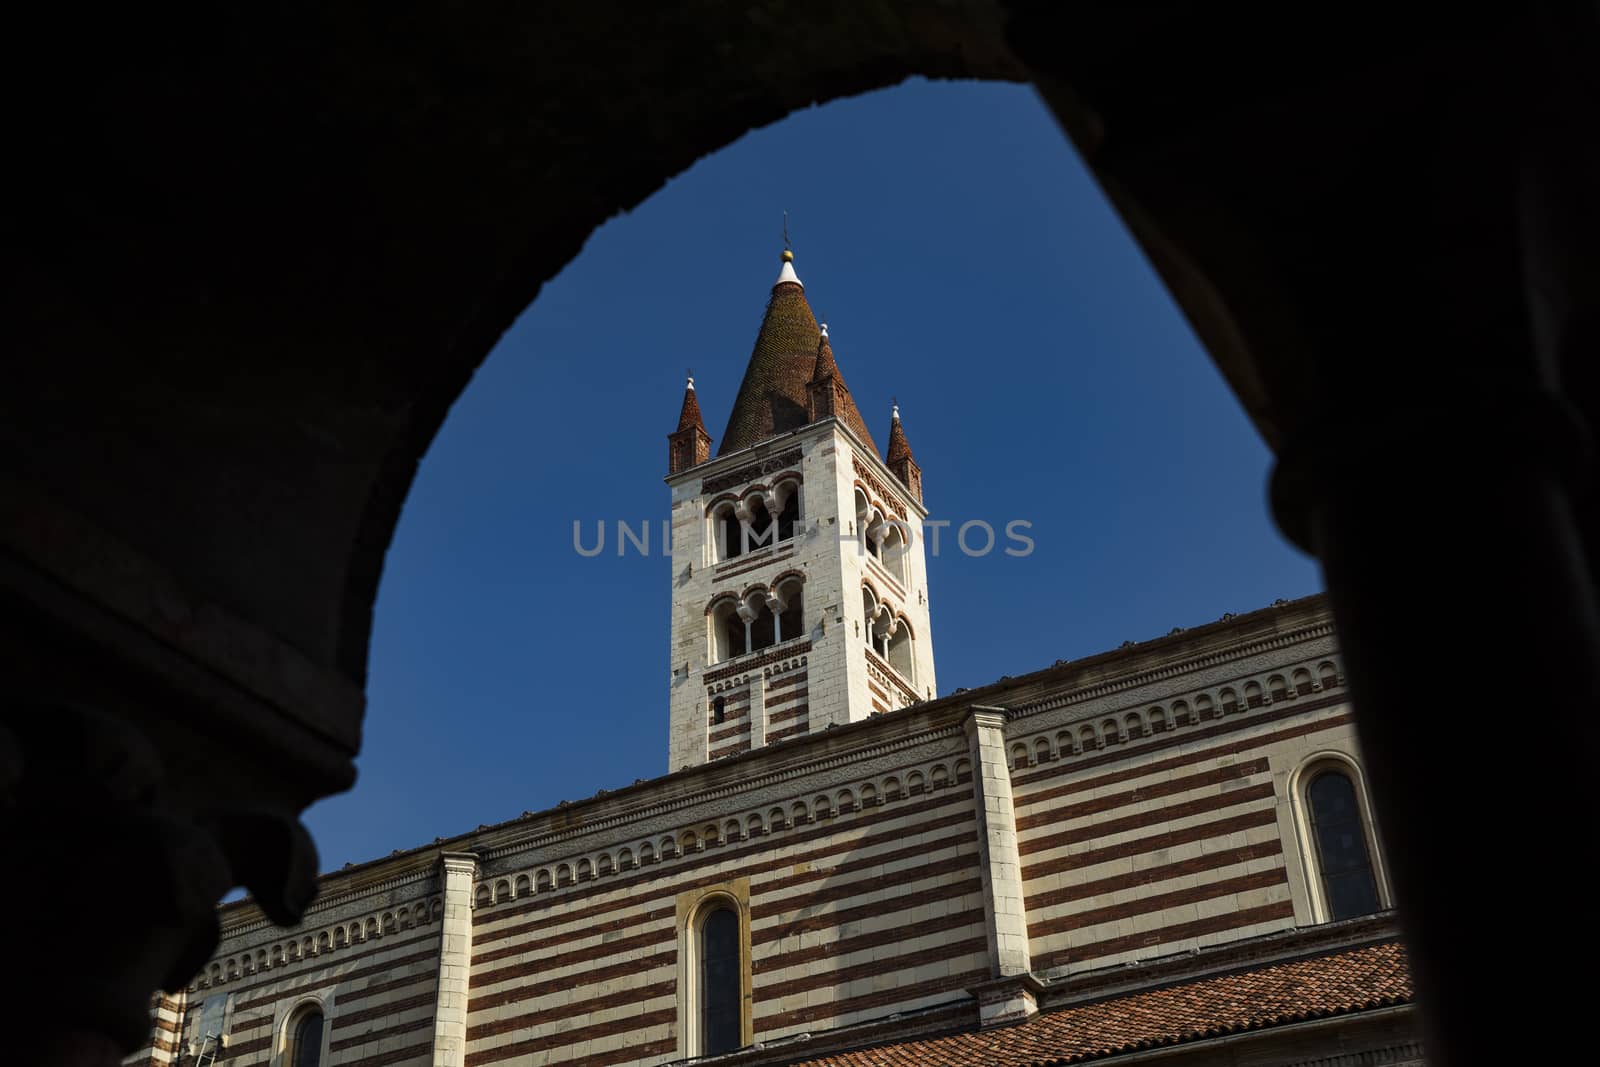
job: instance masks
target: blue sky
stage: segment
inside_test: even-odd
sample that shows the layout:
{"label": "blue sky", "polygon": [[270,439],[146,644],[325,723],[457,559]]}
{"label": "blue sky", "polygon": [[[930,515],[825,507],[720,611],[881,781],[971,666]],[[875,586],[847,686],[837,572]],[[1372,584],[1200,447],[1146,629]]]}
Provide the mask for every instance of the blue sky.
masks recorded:
{"label": "blue sky", "polygon": [[[658,542],[667,507],[665,434],[674,428],[686,367],[693,367],[709,431],[719,439],[779,266],[783,209],[811,307],[828,321],[840,367],[881,448],[894,395],[924,476],[926,502],[936,519],[1032,522],[1033,554],[971,558],[946,548],[929,566],[932,637],[941,692],[970,687],[1320,589],[1316,567],[1276,534],[1264,504],[1270,456],[1137,249],[1030,88],[916,81],[798,113],[701,161],[631,213],[609,221],[503,337],[454,408],[423,463],[389,552],[376,609],[360,779],[352,792],[320,802],[307,814],[327,871],[666,772],[669,569]],[[652,524],[652,556],[575,553],[573,520],[591,544],[596,521]]]}

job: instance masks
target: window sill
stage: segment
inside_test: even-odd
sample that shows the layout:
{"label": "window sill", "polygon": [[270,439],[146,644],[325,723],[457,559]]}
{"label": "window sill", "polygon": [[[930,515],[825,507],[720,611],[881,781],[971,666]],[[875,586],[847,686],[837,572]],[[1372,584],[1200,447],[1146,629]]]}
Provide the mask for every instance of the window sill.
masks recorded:
{"label": "window sill", "polygon": [[787,557],[791,554],[798,539],[792,536],[788,539],[726,560],[718,561],[712,565],[713,575],[716,576],[755,567]]}
{"label": "window sill", "polygon": [[809,651],[811,646],[809,636],[802,635],[756,650],[707,665],[704,681],[708,683],[730,675],[734,675],[768,662]]}

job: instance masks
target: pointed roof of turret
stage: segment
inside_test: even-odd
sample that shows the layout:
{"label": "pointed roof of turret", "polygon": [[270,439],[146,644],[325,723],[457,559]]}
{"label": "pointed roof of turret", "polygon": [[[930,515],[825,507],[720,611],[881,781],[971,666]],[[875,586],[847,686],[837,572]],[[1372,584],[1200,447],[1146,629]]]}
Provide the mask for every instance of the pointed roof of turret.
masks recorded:
{"label": "pointed roof of turret", "polygon": [[704,424],[695,388],[693,375],[687,377],[687,381],[678,424],[677,432],[698,428],[704,431]]}
{"label": "pointed roof of turret", "polygon": [[[736,452],[773,436],[800,428],[810,421],[809,390],[825,340],[805,297],[803,284],[794,270],[792,252],[786,249],[752,353],[717,454]],[[847,402],[842,420],[869,445],[875,447],[853,402]],[[843,380],[834,364],[833,373],[842,386]],[[831,348],[826,358],[832,362]]]}
{"label": "pointed roof of turret", "polygon": [[901,424],[898,405],[896,402],[893,407],[888,449],[886,463],[892,469],[897,462],[904,460],[915,460]]}
{"label": "pointed roof of turret", "polygon": [[837,415],[862,441],[876,451],[876,446],[840,372],[832,348],[827,326],[825,322],[820,328],[821,335],[811,381],[813,388],[832,379],[837,386],[842,398]]}
{"label": "pointed roof of turret", "polygon": [[837,365],[833,352],[826,322],[820,325],[820,337],[816,359],[811,379],[811,384],[819,384],[826,381],[829,377],[839,377]]}

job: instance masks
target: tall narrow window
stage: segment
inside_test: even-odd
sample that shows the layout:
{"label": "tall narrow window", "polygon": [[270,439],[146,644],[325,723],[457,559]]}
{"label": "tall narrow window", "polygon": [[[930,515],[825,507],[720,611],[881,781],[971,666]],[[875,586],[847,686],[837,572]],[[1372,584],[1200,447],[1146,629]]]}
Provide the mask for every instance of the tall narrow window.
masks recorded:
{"label": "tall narrow window", "polygon": [[286,1067],[321,1067],[324,1024],[324,1016],[320,1010],[309,1009],[292,1022],[289,1029],[289,1040],[284,1061]]}
{"label": "tall narrow window", "polygon": [[740,923],[738,913],[732,907],[718,906],[705,915],[699,931],[699,995],[700,1055],[718,1055],[741,1047],[741,992]]}
{"label": "tall narrow window", "polygon": [[1340,771],[1328,770],[1316,775],[1306,788],[1311,826],[1328,918],[1333,921],[1370,914],[1378,910],[1379,904],[1359,799],[1354,784],[1348,776]]}
{"label": "tall narrow window", "polygon": [[789,488],[789,494],[782,507],[777,519],[777,540],[782,541],[795,537],[796,527],[799,521],[799,488],[792,485]]}
{"label": "tall narrow window", "polygon": [[773,520],[764,503],[759,500],[753,500],[749,507],[750,518],[746,526],[746,543],[748,551],[753,551],[776,543],[777,535]]}
{"label": "tall narrow window", "polygon": [[726,505],[717,518],[716,524],[720,540],[721,552],[718,559],[725,560],[739,556],[743,551],[743,534],[741,525],[734,512],[732,505]]}

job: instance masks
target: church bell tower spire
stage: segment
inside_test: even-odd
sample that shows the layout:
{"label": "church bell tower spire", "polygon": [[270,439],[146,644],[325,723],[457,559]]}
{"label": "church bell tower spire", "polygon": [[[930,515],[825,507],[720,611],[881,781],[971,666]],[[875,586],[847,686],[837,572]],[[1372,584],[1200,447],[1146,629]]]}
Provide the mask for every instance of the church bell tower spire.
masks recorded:
{"label": "church bell tower spire", "polygon": [[673,553],[669,760],[672,771],[815,733],[833,726],[899,710],[936,694],[930,629],[920,476],[896,414],[892,421],[888,463],[880,455],[843,378],[828,329],[813,316],[787,247],[717,453],[713,459],[691,378],[669,450]]}

